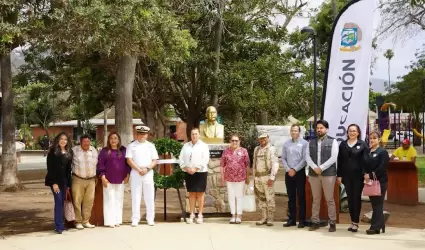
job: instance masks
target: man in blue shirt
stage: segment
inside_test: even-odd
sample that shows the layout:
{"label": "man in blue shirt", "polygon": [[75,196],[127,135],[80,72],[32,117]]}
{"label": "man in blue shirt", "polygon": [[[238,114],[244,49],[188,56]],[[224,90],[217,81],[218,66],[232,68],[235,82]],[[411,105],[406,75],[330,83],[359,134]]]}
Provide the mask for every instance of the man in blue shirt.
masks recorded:
{"label": "man in blue shirt", "polygon": [[296,226],[296,209],[297,197],[298,195],[299,207],[299,221],[298,228],[304,228],[304,224],[306,211],[305,190],[306,175],[305,168],[306,164],[305,157],[306,148],[309,143],[300,136],[301,129],[299,125],[291,125],[290,133],[291,139],[285,142],[283,146],[282,158],[283,166],[286,170],[285,181],[288,197],[288,206],[289,212],[288,221],[282,226],[287,227]]}

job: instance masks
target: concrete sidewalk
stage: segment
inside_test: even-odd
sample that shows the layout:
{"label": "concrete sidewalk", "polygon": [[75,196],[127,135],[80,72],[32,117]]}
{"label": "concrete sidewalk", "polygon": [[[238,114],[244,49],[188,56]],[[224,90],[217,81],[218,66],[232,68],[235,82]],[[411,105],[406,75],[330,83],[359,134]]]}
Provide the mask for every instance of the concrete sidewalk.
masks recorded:
{"label": "concrete sidewalk", "polygon": [[203,250],[209,249],[222,250],[279,249],[342,249],[346,250],[371,249],[399,250],[406,249],[425,249],[425,230],[388,228],[385,234],[370,236],[366,235],[364,227],[356,234],[346,231],[347,225],[338,225],[337,233],[328,233],[326,227],[315,232],[308,232],[307,229],[285,228],[279,223],[273,227],[255,226],[253,222],[245,222],[240,225],[231,225],[222,219],[207,219],[204,225],[188,225],[184,223],[160,223],[152,227],[142,224],[135,228],[125,225],[115,229],[107,228],[86,229],[82,231],[71,230],[61,235],[57,235],[52,232],[31,233],[26,235],[12,236],[0,241],[0,249],[9,250],[19,250],[96,249],[106,250],[129,249],[148,249]]}

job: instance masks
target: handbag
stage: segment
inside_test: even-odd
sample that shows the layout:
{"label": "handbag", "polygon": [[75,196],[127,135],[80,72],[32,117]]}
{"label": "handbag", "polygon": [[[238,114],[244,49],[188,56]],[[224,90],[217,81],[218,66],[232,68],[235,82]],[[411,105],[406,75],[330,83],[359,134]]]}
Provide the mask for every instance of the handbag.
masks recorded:
{"label": "handbag", "polygon": [[251,185],[245,185],[244,198],[243,196],[242,203],[242,210],[245,212],[255,212],[256,210],[256,204],[254,191],[254,187]]}
{"label": "handbag", "polygon": [[373,179],[371,182],[367,183],[365,183],[363,190],[363,195],[366,196],[381,196],[381,188],[380,183],[377,179],[375,173],[371,173],[373,174]]}
{"label": "handbag", "polygon": [[67,189],[66,192],[66,197],[64,203],[64,213],[66,221],[70,222],[75,221],[75,213],[72,200],[71,195],[69,191],[69,189]]}

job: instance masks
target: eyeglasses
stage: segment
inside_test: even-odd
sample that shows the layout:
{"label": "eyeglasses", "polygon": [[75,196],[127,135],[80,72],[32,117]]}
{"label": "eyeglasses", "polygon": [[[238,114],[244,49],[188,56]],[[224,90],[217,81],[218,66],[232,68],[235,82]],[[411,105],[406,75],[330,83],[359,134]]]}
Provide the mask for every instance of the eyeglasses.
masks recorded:
{"label": "eyeglasses", "polygon": [[238,142],[240,140],[231,140],[231,142]]}

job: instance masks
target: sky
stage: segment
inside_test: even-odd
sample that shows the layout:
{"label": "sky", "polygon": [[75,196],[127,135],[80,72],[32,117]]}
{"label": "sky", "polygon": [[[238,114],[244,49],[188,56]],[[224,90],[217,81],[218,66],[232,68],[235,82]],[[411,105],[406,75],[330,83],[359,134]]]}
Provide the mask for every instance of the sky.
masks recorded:
{"label": "sky", "polygon": [[[425,42],[425,32],[423,32],[412,39],[407,39],[404,43],[400,41],[396,42],[390,37],[378,44],[378,50],[373,52],[377,58],[372,77],[373,78],[383,79],[388,80],[388,60],[383,55],[387,49],[392,49],[394,52],[394,57],[391,61],[391,82],[395,81],[397,77],[405,75],[410,71],[404,67],[411,65],[410,62],[415,59],[415,53]],[[297,17],[292,20],[288,28],[291,31],[299,27],[301,28],[308,25],[309,19],[307,18],[301,18]],[[308,2],[307,9],[319,7],[325,0],[303,0]],[[374,27],[378,26],[380,21],[379,14],[380,16],[379,10],[375,10],[375,16]],[[279,18],[278,16],[277,21],[280,23],[284,21],[284,18]],[[295,2],[295,0],[290,1]]]}

